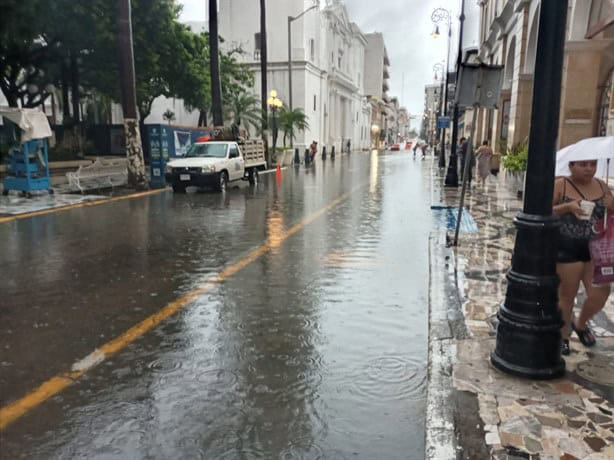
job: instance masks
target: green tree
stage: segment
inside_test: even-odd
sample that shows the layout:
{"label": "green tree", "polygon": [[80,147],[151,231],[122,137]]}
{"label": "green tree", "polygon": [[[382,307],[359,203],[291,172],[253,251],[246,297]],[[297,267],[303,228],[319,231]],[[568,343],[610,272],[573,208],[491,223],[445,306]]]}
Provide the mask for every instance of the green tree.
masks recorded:
{"label": "green tree", "polygon": [[230,94],[229,98],[225,98],[226,104],[225,108],[226,120],[238,127],[242,126],[247,129],[251,126],[258,132],[261,128],[262,122],[261,111],[259,105],[259,99],[252,94],[243,92],[239,92]]}
{"label": "green tree", "polygon": [[285,148],[287,138],[291,138],[293,142],[297,132],[304,131],[309,128],[308,118],[304,111],[300,108],[296,108],[290,111],[283,107],[278,113],[278,127],[284,132],[283,143]]}

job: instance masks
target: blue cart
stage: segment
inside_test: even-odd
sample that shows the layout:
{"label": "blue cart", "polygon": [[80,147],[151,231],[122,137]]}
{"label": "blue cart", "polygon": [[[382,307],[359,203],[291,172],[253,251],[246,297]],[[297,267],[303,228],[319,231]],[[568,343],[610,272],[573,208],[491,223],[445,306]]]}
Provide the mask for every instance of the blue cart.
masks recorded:
{"label": "blue cart", "polygon": [[14,147],[9,151],[7,169],[7,176],[3,180],[3,195],[8,195],[10,190],[21,191],[26,197],[31,197],[31,192],[37,190],[48,190],[50,194],[54,193],[50,186],[48,158],[48,146],[47,139],[33,139],[22,143],[19,147]]}
{"label": "blue cart", "polygon": [[21,130],[16,134],[15,145],[9,151],[7,161],[7,176],[3,181],[3,194],[7,195],[10,190],[20,191],[26,196],[31,197],[31,192],[38,190],[47,190],[51,193],[48,160],[48,139],[52,134],[46,115],[42,111],[35,109],[9,108],[0,110],[0,115],[16,124]]}

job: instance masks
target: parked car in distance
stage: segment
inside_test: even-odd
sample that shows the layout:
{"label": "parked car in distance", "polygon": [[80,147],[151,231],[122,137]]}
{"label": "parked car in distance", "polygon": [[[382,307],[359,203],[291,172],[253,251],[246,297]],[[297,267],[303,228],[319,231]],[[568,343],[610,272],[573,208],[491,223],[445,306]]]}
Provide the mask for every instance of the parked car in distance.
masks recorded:
{"label": "parked car in distance", "polygon": [[398,143],[394,143],[394,145],[393,143],[390,149],[392,151],[399,151],[400,149],[400,145]]}

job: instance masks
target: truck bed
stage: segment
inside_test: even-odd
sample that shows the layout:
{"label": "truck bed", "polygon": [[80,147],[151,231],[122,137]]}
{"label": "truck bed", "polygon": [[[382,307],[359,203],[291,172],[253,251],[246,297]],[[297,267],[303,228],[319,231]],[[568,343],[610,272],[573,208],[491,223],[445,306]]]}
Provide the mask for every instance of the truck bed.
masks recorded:
{"label": "truck bed", "polygon": [[264,143],[261,139],[255,139],[251,140],[246,140],[239,145],[244,156],[245,164],[245,168],[255,167],[262,166],[266,167],[266,163]]}

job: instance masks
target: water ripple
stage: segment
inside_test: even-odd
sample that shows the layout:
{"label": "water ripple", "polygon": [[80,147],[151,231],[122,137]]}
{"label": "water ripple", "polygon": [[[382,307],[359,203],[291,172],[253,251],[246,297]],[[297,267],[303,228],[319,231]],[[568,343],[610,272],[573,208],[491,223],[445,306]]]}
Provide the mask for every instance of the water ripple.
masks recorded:
{"label": "water ripple", "polygon": [[366,363],[364,367],[356,370],[353,380],[353,388],[355,392],[370,399],[389,400],[419,400],[425,397],[427,373],[427,366],[425,362],[416,358],[405,358],[398,356],[391,355],[376,358]]}

